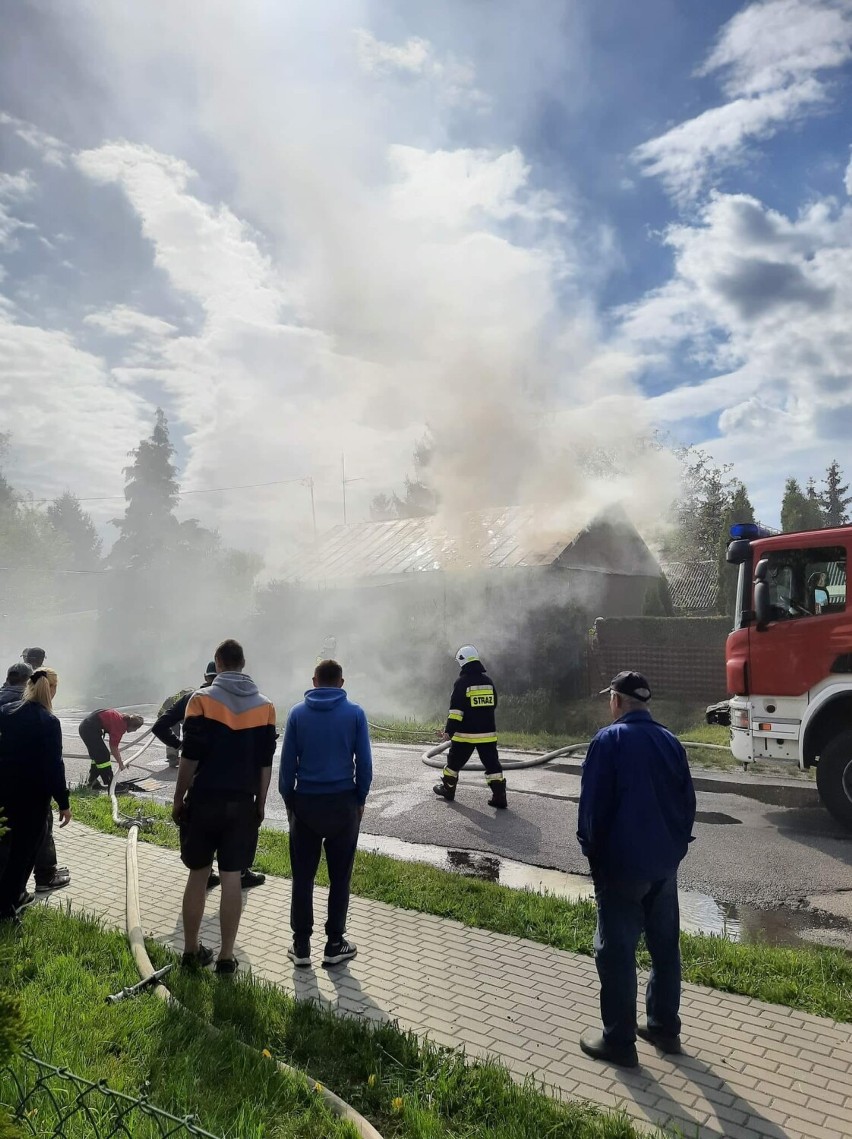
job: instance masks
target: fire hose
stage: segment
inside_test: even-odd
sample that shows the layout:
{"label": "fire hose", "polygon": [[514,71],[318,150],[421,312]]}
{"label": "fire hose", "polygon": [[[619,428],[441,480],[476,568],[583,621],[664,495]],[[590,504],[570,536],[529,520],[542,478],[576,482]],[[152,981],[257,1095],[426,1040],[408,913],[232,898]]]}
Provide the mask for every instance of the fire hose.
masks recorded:
{"label": "fire hose", "polygon": [[[567,745],[541,755],[536,755],[523,759],[505,759],[500,762],[504,770],[516,770],[541,766],[562,757],[580,752],[585,755],[589,747],[589,743]],[[450,748],[451,741],[447,740],[425,752],[421,757],[424,764],[435,769],[443,768],[444,764],[438,757]],[[695,741],[680,741],[684,748],[719,750],[729,752],[729,746]],[[483,765],[476,761],[466,765],[466,769],[481,770]]]}
{"label": "fire hose", "polygon": [[[139,974],[146,987],[150,986],[158,998],[190,1015],[196,1016],[178,1001],[160,979],[164,971],[156,971],[147,952],[142,924],[139,895],[137,838],[139,828],[134,824],[130,827],[126,849],[126,931],[129,945]],[[361,1114],[319,1082],[312,1080],[308,1074],[292,1067],[281,1060],[274,1060],[278,1069],[289,1076],[309,1083],[322,1097],[330,1111],[339,1118],[349,1123],[361,1139],[382,1139],[381,1133]],[[214,1036],[220,1035],[220,1030],[210,1022],[201,1020],[202,1026]],[[259,1062],[263,1062],[257,1050],[238,1040],[241,1047],[256,1056]]]}

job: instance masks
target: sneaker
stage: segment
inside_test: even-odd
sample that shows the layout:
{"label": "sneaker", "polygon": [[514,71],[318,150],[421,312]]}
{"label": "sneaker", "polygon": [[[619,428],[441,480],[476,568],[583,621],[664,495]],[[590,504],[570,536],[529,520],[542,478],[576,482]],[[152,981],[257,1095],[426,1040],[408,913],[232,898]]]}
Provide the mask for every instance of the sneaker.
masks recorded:
{"label": "sneaker", "polygon": [[50,879],[44,882],[36,882],[35,889],[36,893],[46,893],[61,888],[70,884],[71,877],[68,867],[57,867]]}
{"label": "sneaker", "polygon": [[684,1052],[679,1034],[669,1034],[649,1027],[645,1021],[637,1027],[637,1035],[642,1039],[652,1044],[660,1051],[666,1054],[678,1055]]}
{"label": "sneaker", "polygon": [[216,887],[220,885],[220,877],[218,873],[214,871],[211,871],[207,882],[207,888],[208,890]]}
{"label": "sneaker", "polygon": [[235,957],[228,959],[217,959],[214,969],[215,973],[219,975],[234,975],[237,971],[240,962]]}
{"label": "sneaker", "polygon": [[618,1066],[629,1068],[634,1068],[638,1066],[638,1057],[635,1044],[626,1045],[622,1047],[615,1047],[607,1042],[601,1034],[586,1033],[580,1040],[580,1049],[587,1055],[594,1059]]}
{"label": "sneaker", "polygon": [[327,941],[325,948],[323,960],[323,967],[328,967],[346,962],[355,958],[357,954],[357,947],[349,942],[344,938]]}
{"label": "sneaker", "polygon": [[180,965],[184,968],[202,968],[207,966],[213,961],[214,953],[212,949],[200,943],[197,950],[183,953]]}
{"label": "sneaker", "polygon": [[17,906],[17,912],[19,913],[26,908],[35,902],[35,895],[25,890],[19,899]]}
{"label": "sneaker", "polygon": [[261,872],[257,872],[249,869],[242,872],[241,877],[241,889],[250,889],[264,884],[267,876]]}
{"label": "sneaker", "polygon": [[294,938],[292,943],[287,952],[288,957],[296,967],[306,967],[311,964],[310,949],[310,941],[307,939],[298,939]]}

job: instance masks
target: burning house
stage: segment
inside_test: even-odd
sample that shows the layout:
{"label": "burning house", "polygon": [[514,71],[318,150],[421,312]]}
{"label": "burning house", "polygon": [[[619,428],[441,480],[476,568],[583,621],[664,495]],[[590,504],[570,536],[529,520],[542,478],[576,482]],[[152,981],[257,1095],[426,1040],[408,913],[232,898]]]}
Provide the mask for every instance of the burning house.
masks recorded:
{"label": "burning house", "polygon": [[[616,507],[573,530],[544,525],[533,509],[513,507],[465,515],[452,524],[434,517],[339,525],[325,534],[271,588],[292,616],[290,627],[303,629],[302,615],[310,611],[315,656],[332,649],[342,660],[349,677],[375,672],[377,661],[399,673],[401,657],[431,675],[431,661],[445,685],[447,654],[467,640],[477,644],[514,691],[557,686],[565,696],[584,693],[586,633],[595,617],[641,615],[647,591],[659,578],[659,564],[622,510]],[[301,657],[309,652],[306,644],[297,650]]]}

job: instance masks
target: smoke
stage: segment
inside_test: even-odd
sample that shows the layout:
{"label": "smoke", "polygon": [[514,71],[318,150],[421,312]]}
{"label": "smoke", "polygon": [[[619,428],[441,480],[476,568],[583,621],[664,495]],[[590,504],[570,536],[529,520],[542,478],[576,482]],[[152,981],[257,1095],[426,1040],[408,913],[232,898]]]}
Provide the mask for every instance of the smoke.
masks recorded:
{"label": "smoke", "polygon": [[[605,343],[596,312],[596,291],[618,261],[606,230],[591,227],[570,186],[544,186],[516,141],[544,90],[576,69],[562,5],[544,4],[536,22],[513,0],[471,14],[441,3],[410,27],[367,0],[327,0],[310,6],[216,0],[144,5],[70,0],[46,8],[65,61],[69,98],[79,70],[90,75],[75,116],[41,124],[62,152],[68,190],[89,202],[89,241],[98,241],[97,214],[103,208],[124,235],[108,255],[120,258],[124,242],[141,241],[146,252],[144,304],[133,291],[92,305],[81,321],[91,352],[109,357],[109,388],[164,404],[179,445],[183,487],[200,488],[291,480],[289,485],[187,498],[180,509],[219,529],[227,544],[263,553],[271,579],[313,536],[307,478],[313,480],[319,529],[341,519],[341,455],[345,453],[349,518],[367,518],[370,497],[398,484],[427,423],[436,441],[428,475],[441,500],[441,525],[462,532],[468,511],[511,503],[530,505],[541,542],[575,533],[610,502],[622,501],[640,527],[656,522],[676,490],[672,459],[646,444],[649,429],[633,377],[639,362]],[[160,672],[169,678],[208,658],[215,598],[198,589],[192,622],[182,621],[164,582],[161,610],[193,645],[173,648]],[[618,457],[603,476],[590,473],[587,456],[598,449]],[[324,631],[309,621],[305,641],[321,642]],[[44,107],[33,95],[33,118]]]}

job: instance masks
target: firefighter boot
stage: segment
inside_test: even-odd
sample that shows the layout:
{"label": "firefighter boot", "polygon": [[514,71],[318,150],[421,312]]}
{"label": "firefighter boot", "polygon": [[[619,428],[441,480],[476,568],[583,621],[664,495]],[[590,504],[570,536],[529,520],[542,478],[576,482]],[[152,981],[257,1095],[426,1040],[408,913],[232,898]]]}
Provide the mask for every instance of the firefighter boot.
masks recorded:
{"label": "firefighter boot", "polygon": [[451,802],[454,800],[458,781],[458,774],[445,768],[442,774],[441,781],[433,787],[433,791],[437,796],[442,797]]}
{"label": "firefighter boot", "polygon": [[488,805],[492,807],[503,809],[507,809],[506,785],[506,781],[504,777],[489,781],[489,788],[491,792],[491,797],[488,801]]}

